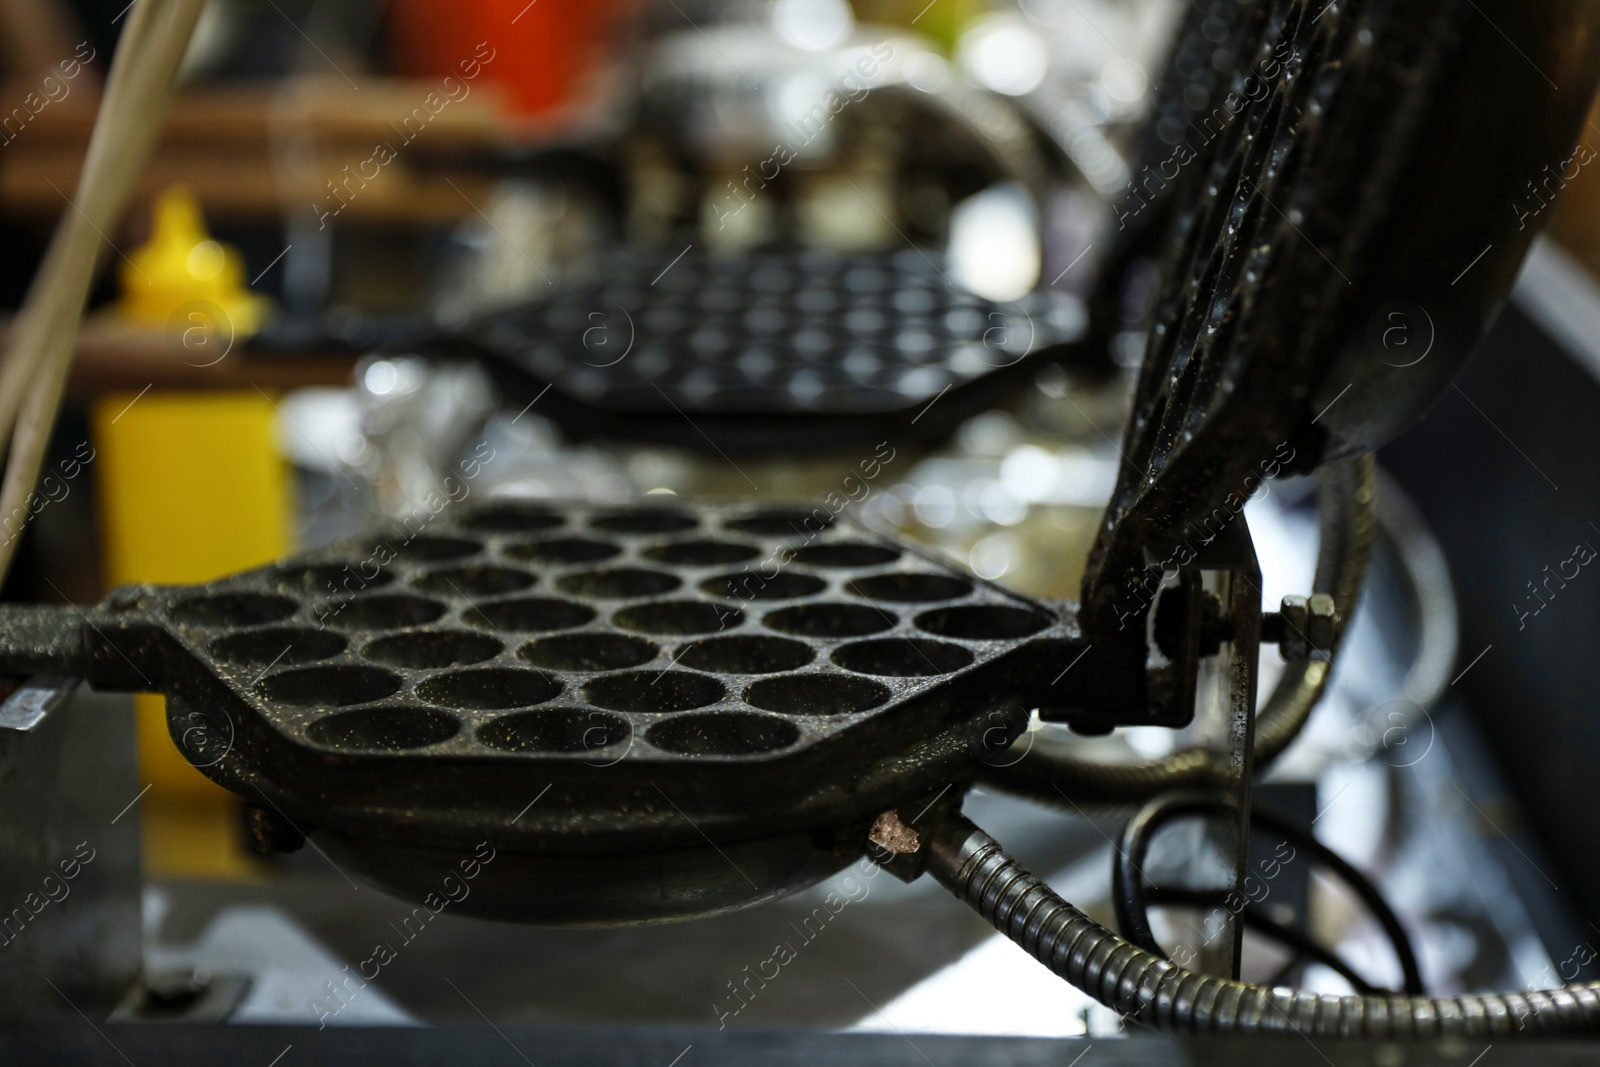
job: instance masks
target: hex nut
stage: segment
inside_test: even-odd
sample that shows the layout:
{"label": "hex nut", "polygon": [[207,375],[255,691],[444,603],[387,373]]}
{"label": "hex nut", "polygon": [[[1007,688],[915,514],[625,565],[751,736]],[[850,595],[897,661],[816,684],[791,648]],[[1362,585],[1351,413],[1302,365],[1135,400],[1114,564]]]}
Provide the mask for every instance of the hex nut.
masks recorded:
{"label": "hex nut", "polygon": [[1308,612],[1307,627],[1304,631],[1314,652],[1330,653],[1334,645],[1337,629],[1337,611],[1332,597],[1327,594],[1315,594],[1308,599]]}
{"label": "hex nut", "polygon": [[1280,607],[1280,615],[1282,619],[1279,647],[1280,655],[1285,662],[1309,659],[1312,645],[1309,635],[1309,622],[1310,610],[1307,597],[1292,595],[1283,598]]}

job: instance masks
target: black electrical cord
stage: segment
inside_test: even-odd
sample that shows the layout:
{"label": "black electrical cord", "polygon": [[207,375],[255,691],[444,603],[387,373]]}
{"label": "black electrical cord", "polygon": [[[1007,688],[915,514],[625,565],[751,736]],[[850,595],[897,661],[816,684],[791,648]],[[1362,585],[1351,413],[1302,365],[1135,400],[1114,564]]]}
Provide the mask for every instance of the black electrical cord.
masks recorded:
{"label": "black electrical cord", "polygon": [[[1173,793],[1150,802],[1126,823],[1113,867],[1113,901],[1121,934],[1131,943],[1159,956],[1166,956],[1151,932],[1147,911],[1150,902],[1140,868],[1156,831],[1168,822],[1181,817],[1233,812],[1228,801],[1208,793]],[[1251,806],[1250,829],[1270,831],[1311,854],[1318,863],[1338,876],[1361,900],[1383,928],[1392,945],[1404,976],[1404,992],[1417,997],[1425,993],[1416,956],[1406,931],[1377,888],[1361,872],[1306,831],[1279,814]],[[1240,912],[1247,902],[1240,901]]]}
{"label": "black electrical cord", "polygon": [[[1280,974],[1303,962],[1316,962],[1328,967],[1345,979],[1356,993],[1370,995],[1388,991],[1372,985],[1334,953],[1294,926],[1274,919],[1258,908],[1247,905],[1237,914],[1239,919],[1246,927],[1292,950],[1293,955]],[[1225,894],[1174,888],[1152,888],[1145,893],[1145,901],[1149,906],[1175,905],[1202,908],[1219,906],[1225,902]]]}

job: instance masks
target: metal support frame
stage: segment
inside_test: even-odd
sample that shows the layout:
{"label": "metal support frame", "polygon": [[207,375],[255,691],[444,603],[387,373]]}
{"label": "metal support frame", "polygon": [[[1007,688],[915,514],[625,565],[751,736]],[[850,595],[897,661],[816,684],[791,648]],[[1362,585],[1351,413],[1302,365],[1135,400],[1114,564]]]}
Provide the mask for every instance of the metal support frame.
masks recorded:
{"label": "metal support frame", "polygon": [[1240,974],[1242,924],[1237,920],[1245,899],[1243,881],[1248,861],[1257,678],[1261,634],[1260,569],[1246,521],[1241,514],[1196,553],[1193,562],[1183,568],[1161,596],[1176,596],[1182,624],[1178,642],[1170,648],[1175,711],[1195,718],[1202,744],[1211,749],[1225,775],[1222,793],[1230,811],[1227,818],[1193,826],[1189,870],[1193,888],[1219,894],[1224,903],[1209,913],[1201,930],[1202,940],[1185,965],[1201,972],[1235,978]]}

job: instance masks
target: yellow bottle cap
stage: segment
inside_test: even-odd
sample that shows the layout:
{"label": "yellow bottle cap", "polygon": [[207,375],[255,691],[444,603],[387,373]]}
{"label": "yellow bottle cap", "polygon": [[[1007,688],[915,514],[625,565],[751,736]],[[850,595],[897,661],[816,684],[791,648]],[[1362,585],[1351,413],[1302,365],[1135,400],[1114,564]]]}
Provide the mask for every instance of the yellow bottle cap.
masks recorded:
{"label": "yellow bottle cap", "polygon": [[245,284],[243,259],[237,249],[216,241],[209,233],[198,201],[190,189],[176,186],[166,189],[154,204],[150,239],[122,263],[120,274],[121,299],[118,308],[125,318],[147,325],[166,326],[183,306],[199,301],[214,305],[219,327],[234,337],[242,338],[258,330],[270,307],[269,301],[250,292]]}

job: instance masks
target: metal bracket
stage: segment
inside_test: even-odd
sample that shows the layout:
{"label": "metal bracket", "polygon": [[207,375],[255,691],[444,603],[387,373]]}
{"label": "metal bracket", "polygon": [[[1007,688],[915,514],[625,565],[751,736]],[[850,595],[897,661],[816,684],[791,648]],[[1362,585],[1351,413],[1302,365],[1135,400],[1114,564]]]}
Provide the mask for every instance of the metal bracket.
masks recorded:
{"label": "metal bracket", "polygon": [[[1221,608],[1222,635],[1216,656],[1198,657],[1194,705],[1197,715],[1212,710],[1205,743],[1215,748],[1226,776],[1224,795],[1231,809],[1230,818],[1209,823],[1213,846],[1221,860],[1217,887],[1227,891],[1222,934],[1201,952],[1195,966],[1210,973],[1239,978],[1242,929],[1232,902],[1243,901],[1243,877],[1248,868],[1249,823],[1253,770],[1254,735],[1261,624],[1261,572],[1245,517],[1241,514],[1201,550],[1193,566],[1201,591],[1214,595]],[[1191,647],[1198,650],[1202,634],[1201,597],[1190,597],[1192,618],[1188,636]]]}

